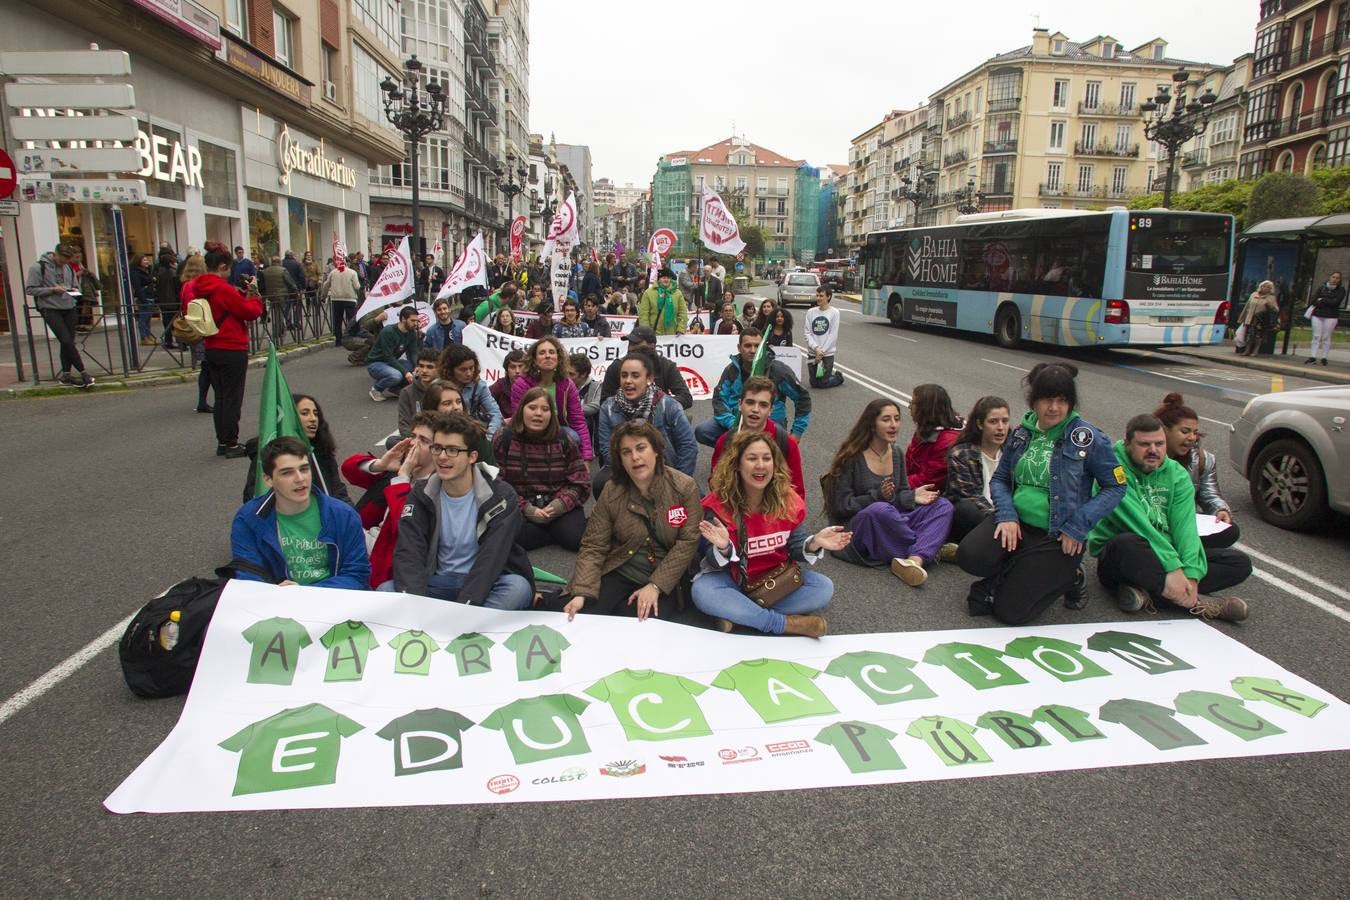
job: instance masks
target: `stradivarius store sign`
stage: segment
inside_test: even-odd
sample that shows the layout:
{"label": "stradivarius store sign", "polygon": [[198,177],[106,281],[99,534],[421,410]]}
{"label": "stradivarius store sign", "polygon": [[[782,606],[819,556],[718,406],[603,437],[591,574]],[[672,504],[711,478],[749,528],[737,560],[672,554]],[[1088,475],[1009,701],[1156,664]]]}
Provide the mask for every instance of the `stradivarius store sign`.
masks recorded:
{"label": "stradivarius store sign", "polygon": [[491,610],[400,594],[230,582],[212,620],[189,697],[171,734],[105,802],[117,813],[551,801],[761,791],[889,783],[1350,749],[1350,706],[1209,625],[1192,619],[831,636],[821,639],[735,635],[652,620]]}
{"label": "stradivarius store sign", "polygon": [[335,159],[328,157],[322,143],[308,148],[291,136],[287,125],[283,123],[276,141],[279,168],[281,172],[279,181],[282,186],[289,188],[292,171],[296,171],[352,189],[356,187],[357,171],[345,163],[345,157],[340,156]]}

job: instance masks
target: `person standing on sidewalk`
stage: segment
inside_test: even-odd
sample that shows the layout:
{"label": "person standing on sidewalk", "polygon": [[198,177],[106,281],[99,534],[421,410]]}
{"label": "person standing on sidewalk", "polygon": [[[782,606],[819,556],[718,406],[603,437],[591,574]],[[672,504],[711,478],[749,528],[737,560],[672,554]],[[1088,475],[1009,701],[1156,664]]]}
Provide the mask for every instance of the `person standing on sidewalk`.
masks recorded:
{"label": "person standing on sidewalk", "polygon": [[242,282],[248,295],[228,282],[232,260],[229,249],[224,244],[208,243],[204,260],[207,272],[191,280],[184,286],[181,299],[184,314],[191,300],[203,298],[208,301],[218,332],[204,339],[204,363],[215,398],[213,416],[217,442],[216,455],[228,458],[243,458],[248,451],[237,439],[248,365],[249,333],[245,323],[259,319],[263,313],[263,305],[253,288],[255,280],[246,277]]}
{"label": "person standing on sidewalk", "polygon": [[333,330],[336,346],[342,346],[342,340],[354,317],[361,291],[360,277],[356,269],[348,267],[344,261],[340,261],[328,275],[325,282],[327,293],[331,308]]}
{"label": "person standing on sidewalk", "polygon": [[1262,347],[1268,336],[1273,336],[1278,318],[1279,308],[1273,282],[1267,280],[1261,282],[1255,292],[1251,294],[1240,316],[1240,324],[1244,330],[1244,343],[1238,351],[1241,355],[1253,356],[1264,351]]}
{"label": "person standing on sidewalk", "polygon": [[178,349],[173,340],[171,324],[179,308],[181,286],[178,276],[179,265],[173,251],[167,249],[160,252],[154,275],[155,298],[159,311],[162,327],[161,341],[165,349]]}
{"label": "person standing on sidewalk", "polygon": [[1312,300],[1310,321],[1312,329],[1312,337],[1310,355],[1304,364],[1312,364],[1319,360],[1323,366],[1328,366],[1328,357],[1333,333],[1339,321],[1340,310],[1346,299],[1346,289],[1342,283],[1342,273],[1334,270],[1323,285],[1319,287]]}
{"label": "person standing on sidewalk", "polygon": [[79,251],[78,245],[62,241],[49,253],[43,255],[29,268],[25,282],[25,294],[33,298],[37,309],[58,343],[61,370],[57,379],[61,384],[87,388],[93,386],[94,380],[87,371],[75,343],[75,330],[78,316],[76,308],[78,277],[71,263]]}

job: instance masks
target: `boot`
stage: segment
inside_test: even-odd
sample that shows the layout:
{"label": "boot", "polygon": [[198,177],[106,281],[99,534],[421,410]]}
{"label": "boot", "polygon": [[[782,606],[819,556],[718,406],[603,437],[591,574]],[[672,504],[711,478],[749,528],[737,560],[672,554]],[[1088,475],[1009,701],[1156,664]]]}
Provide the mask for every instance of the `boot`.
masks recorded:
{"label": "boot", "polygon": [[1075,610],[1084,609],[1088,602],[1088,596],[1085,572],[1081,564],[1076,572],[1074,584],[1070,588],[1063,596],[1063,601],[1065,608]]}
{"label": "boot", "polygon": [[784,634],[820,638],[828,632],[828,623],[824,617],[813,615],[787,615]]}

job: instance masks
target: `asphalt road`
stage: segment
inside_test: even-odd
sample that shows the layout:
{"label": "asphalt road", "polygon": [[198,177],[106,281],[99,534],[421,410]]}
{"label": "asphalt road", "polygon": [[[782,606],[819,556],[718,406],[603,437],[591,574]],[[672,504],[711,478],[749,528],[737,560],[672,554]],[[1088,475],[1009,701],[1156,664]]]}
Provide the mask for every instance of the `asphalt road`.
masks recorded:
{"label": "asphalt road", "polygon": [[[924,894],[1035,895],[1133,894],[1347,896],[1350,886],[1345,848],[1348,754],[1312,754],[846,789],[579,803],[118,817],[104,811],[100,802],[168,734],[182,701],[136,701],[121,683],[114,649],[108,648],[70,667],[70,674],[0,725],[0,839],[5,845],[3,895],[409,895],[430,893],[567,896]],[[0,448],[12,469],[0,489],[0,558],[7,576],[7,651],[0,672],[0,698],[11,698],[111,628],[165,585],[228,559],[227,526],[239,498],[247,464],[215,458],[209,417],[193,414],[193,386],[0,404]],[[1266,526],[1252,512],[1245,485],[1227,465],[1227,428],[1250,395],[1271,390],[1270,376],[1158,354],[1117,352],[1079,355],[1082,412],[1110,434],[1178,388],[1205,418],[1225,488],[1249,546],[1295,571],[1259,564],[1299,590],[1293,593],[1254,578],[1239,590],[1254,610],[1246,624],[1214,626],[1341,698],[1350,697],[1349,624],[1297,596],[1300,591],[1346,609],[1350,602],[1303,579],[1307,574],[1341,586],[1350,563],[1347,529],[1297,536]],[[819,394],[803,450],[813,517],[820,501],[815,479],[863,405],[879,393],[902,397],[924,380],[944,383],[962,412],[986,392],[1017,400],[1021,375],[1044,355],[926,331],[896,331],[842,304],[844,387]],[[937,566],[923,589],[910,590],[888,576],[827,560],[821,564],[837,585],[831,628],[840,633],[994,627],[967,616],[962,600],[969,579],[952,566]],[[320,396],[344,453],[355,452],[390,429],[395,405],[370,402],[364,372],[345,366],[345,354],[325,351],[286,365],[290,385]],[[1080,613],[1052,607],[1044,622],[1117,621],[1122,615],[1092,578],[1092,603]],[[567,573],[567,554],[543,552],[537,563]],[[254,421],[260,377],[253,373],[244,421]]]}

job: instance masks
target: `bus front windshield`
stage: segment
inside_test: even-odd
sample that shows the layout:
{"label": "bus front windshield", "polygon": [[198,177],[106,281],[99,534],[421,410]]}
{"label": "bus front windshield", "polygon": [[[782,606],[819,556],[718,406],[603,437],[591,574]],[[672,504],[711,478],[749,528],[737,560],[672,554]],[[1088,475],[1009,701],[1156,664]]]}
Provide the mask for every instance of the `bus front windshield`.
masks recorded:
{"label": "bus front windshield", "polygon": [[1128,261],[1129,271],[1145,273],[1176,274],[1209,274],[1227,272],[1229,265],[1229,252],[1231,244],[1231,220],[1225,217],[1213,216],[1182,216],[1163,214],[1139,214],[1131,216]]}

